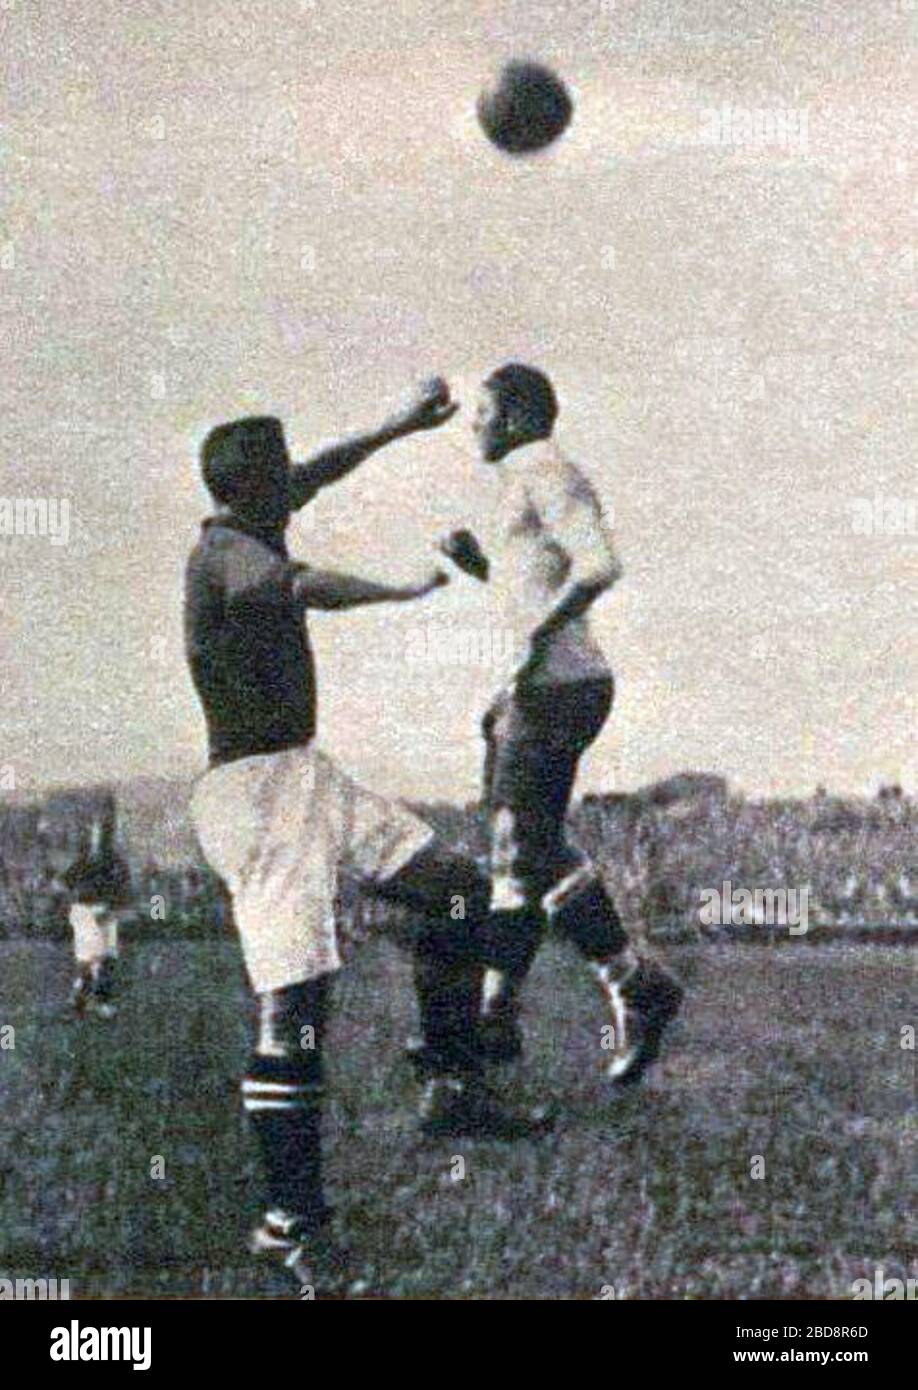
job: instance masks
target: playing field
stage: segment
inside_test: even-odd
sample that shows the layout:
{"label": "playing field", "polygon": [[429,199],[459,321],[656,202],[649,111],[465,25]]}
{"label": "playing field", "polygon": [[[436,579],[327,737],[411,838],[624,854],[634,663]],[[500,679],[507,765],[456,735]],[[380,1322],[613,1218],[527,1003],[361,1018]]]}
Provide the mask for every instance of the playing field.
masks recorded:
{"label": "playing field", "polygon": [[[788,944],[777,948],[706,945],[671,954],[691,989],[686,1011],[650,1084],[631,1097],[610,1100],[598,1078],[602,1017],[574,957],[546,947],[527,987],[528,1058],[516,1079],[529,1094],[551,1097],[560,1109],[557,1134],[539,1144],[421,1143],[414,1122],[415,1086],[401,1059],[401,1043],[415,1021],[405,962],[387,946],[369,948],[340,983],[330,1053],[330,1095],[326,1131],[331,1195],[353,1255],[351,1274],[378,1295],[456,1297],[593,1297],[646,1298],[848,1297],[855,1277],[918,1275],[918,1237],[912,1188],[916,1163],[916,1053],[900,1046],[902,1027],[914,1023],[918,954],[906,948]],[[291,1291],[272,1269],[253,1268],[241,1245],[259,1196],[254,1152],[241,1118],[236,1086],[246,1054],[249,1011],[238,956],[232,946],[154,944],[130,952],[121,1016],[114,1024],[73,1024],[65,1007],[71,967],[63,948],[9,941],[0,948],[0,1025],[14,1025],[15,1047],[0,1048],[0,1275],[69,1278],[73,1297],[135,1295],[277,1296]],[[764,1160],[764,1176],[752,1177],[755,1156]]]}

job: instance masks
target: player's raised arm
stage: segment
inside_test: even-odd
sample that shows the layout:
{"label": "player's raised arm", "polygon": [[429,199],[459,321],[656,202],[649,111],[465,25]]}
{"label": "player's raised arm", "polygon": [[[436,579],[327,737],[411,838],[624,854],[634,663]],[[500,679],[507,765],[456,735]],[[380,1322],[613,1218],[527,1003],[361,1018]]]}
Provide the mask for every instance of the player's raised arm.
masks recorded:
{"label": "player's raised arm", "polygon": [[293,581],[294,598],[304,607],[330,611],[339,611],[381,602],[406,602],[421,598],[448,583],[448,577],[440,568],[435,569],[421,581],[412,585],[393,586],[338,572],[316,570],[303,566],[295,566]]}
{"label": "player's raised arm", "polygon": [[348,437],[324,448],[306,461],[292,466],[290,477],[290,508],[295,511],[308,503],[320,489],[341,480],[377,451],[395,440],[420,431],[439,427],[451,418],[460,407],[450,399],[449,387],[443,378],[435,377],[420,384],[405,407],[397,411],[376,429]]}

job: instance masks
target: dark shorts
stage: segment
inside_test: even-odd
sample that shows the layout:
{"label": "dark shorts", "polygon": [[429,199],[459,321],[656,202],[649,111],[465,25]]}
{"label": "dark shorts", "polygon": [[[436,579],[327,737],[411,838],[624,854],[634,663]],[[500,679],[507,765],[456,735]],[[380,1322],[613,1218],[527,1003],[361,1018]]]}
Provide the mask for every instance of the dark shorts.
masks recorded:
{"label": "dark shorts", "polygon": [[610,678],[551,685],[533,685],[509,697],[500,697],[482,723],[486,744],[484,796],[491,823],[502,809],[512,812],[515,871],[535,892],[541,893],[581,857],[566,842],[564,824],[581,756],[597,738],[612,708],[614,683]]}

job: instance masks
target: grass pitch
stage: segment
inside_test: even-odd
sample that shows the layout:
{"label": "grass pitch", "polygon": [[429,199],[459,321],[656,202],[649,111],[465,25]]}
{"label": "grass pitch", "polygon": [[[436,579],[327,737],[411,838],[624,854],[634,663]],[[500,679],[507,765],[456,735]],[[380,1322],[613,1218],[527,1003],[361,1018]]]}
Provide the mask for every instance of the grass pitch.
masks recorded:
{"label": "grass pitch", "polygon": [[[540,1144],[424,1143],[415,1127],[416,1087],[400,1055],[404,1038],[416,1025],[407,962],[385,943],[367,948],[340,979],[329,1046],[328,1181],[339,1233],[352,1248],[352,1274],[377,1296],[459,1298],[848,1298],[855,1278],[918,1274],[918,1249],[913,1184],[916,1162],[916,1053],[902,1046],[902,1029],[914,1023],[918,957],[912,948],[791,943],[779,947],[708,945],[671,950],[671,963],[689,985],[686,1008],[649,1083],[627,1098],[610,1098],[598,1076],[604,1016],[576,958],[552,944],[543,949],[527,988],[527,1060],[503,1080],[512,1091],[557,1102],[559,1130]],[[261,1195],[255,1153],[239,1110],[238,1081],[247,1056],[251,1014],[238,953],[231,944],[128,943],[122,1010],[116,1022],[75,1024],[67,1014],[70,961],[63,947],[17,941],[0,945],[0,1026],[13,1025],[15,1046],[0,1047],[0,1277],[69,1277],[73,1297],[290,1297],[282,1275],[252,1264],[242,1245]]]}

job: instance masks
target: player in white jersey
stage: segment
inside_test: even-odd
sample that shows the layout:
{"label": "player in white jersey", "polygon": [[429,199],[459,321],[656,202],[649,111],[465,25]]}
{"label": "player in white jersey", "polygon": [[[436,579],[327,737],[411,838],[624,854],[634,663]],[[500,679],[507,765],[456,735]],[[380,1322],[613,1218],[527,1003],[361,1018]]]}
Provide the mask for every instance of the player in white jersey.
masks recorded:
{"label": "player in white jersey", "polygon": [[[588,613],[594,603],[622,574],[597,494],[581,470],[561,453],[552,437],[558,406],[549,378],[532,367],[512,362],[495,371],[483,384],[475,425],[482,461],[498,468],[502,489],[500,532],[493,556],[485,557],[470,531],[454,532],[443,549],[463,569],[498,586],[504,623],[514,634],[517,666],[484,717],[486,749],[484,788],[491,832],[492,911],[521,926],[535,943],[534,918],[570,939],[586,958],[610,1009],[615,1049],[605,1053],[608,1077],[622,1083],[636,1081],[658,1053],[661,1034],[681,1003],[681,989],[657,964],[637,958],[596,868],[565,836],[565,820],[581,756],[598,736],[612,707],[613,681],[609,666],[591,631]],[[520,992],[534,951],[511,972],[487,972],[480,1045],[493,1060],[510,1060],[522,1049],[518,1021]]]}

